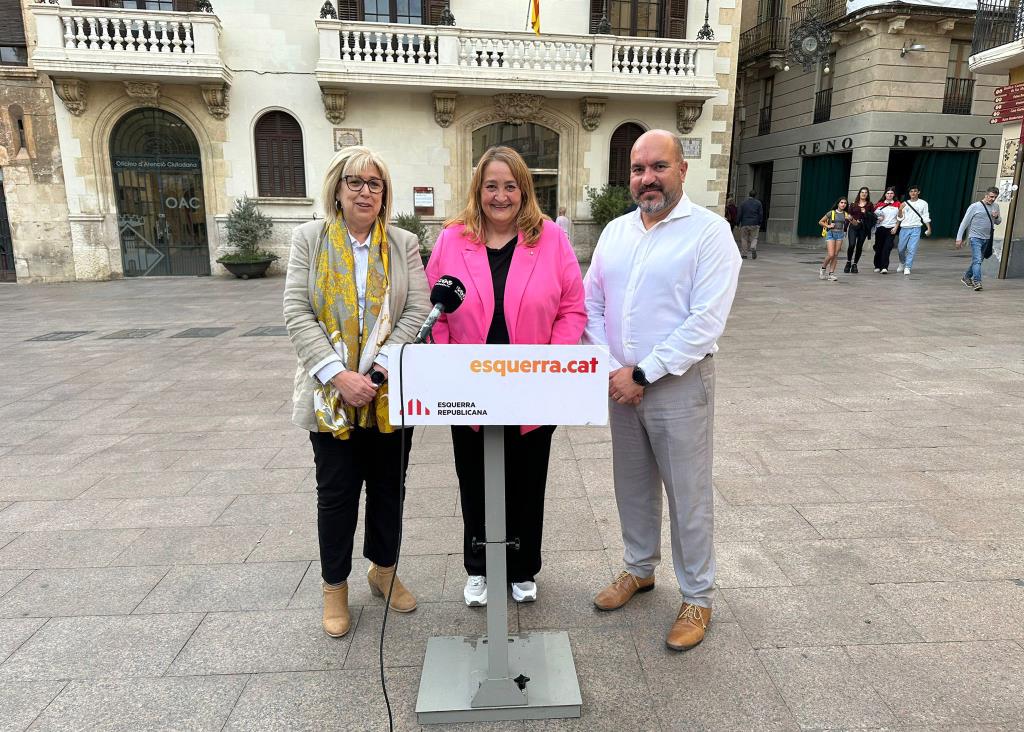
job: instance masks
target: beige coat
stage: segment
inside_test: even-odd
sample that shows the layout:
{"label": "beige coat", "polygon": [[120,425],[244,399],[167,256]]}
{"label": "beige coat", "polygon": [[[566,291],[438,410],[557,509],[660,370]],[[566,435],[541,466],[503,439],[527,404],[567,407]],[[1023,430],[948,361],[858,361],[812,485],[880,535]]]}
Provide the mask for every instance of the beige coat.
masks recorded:
{"label": "beige coat", "polygon": [[[298,363],[294,384],[292,422],[309,431],[318,431],[313,406],[314,378],[310,371],[336,354],[318,322],[312,306],[312,294],[316,276],[315,267],[321,245],[324,220],[313,220],[297,227],[292,238],[284,294],[284,317],[290,340],[297,353]],[[419,252],[419,243],[416,235],[390,225],[387,230],[389,245],[390,316],[394,326],[384,345],[400,344],[412,341],[431,309],[427,284]]]}

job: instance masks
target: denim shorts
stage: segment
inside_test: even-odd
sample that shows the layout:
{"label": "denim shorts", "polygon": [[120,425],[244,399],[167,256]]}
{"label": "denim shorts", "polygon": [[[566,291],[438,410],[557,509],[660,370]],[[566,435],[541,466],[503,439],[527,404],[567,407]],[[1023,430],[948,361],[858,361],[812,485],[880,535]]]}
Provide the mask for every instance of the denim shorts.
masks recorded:
{"label": "denim shorts", "polygon": [[826,241],[830,241],[841,240],[845,239],[845,232],[841,230],[828,230],[826,234]]}

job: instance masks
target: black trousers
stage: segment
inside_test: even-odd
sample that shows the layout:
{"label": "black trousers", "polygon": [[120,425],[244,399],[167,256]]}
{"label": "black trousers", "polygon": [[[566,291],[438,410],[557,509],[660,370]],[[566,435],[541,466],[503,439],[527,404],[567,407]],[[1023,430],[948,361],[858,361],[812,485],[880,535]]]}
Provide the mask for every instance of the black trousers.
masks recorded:
{"label": "black trousers", "polygon": [[[555,426],[542,426],[521,436],[519,426],[504,427],[506,537],[509,541],[519,538],[520,549],[507,548],[508,582],[533,582],[541,567],[544,499],[551,441]],[[456,470],[458,475],[464,527],[464,565],[469,575],[487,575],[485,549],[472,547],[473,539],[485,540],[484,461],[483,430],[475,431],[471,427],[452,426],[452,433]]]}
{"label": "black trousers", "polygon": [[874,268],[879,269],[888,269],[892,249],[896,242],[896,238],[888,227],[879,226],[875,229],[874,262]]}
{"label": "black trousers", "polygon": [[365,482],[366,488],[365,530],[363,556],[379,566],[394,566],[397,556],[401,515],[401,483],[411,447],[413,429],[406,429],[405,452],[400,461],[402,430],[385,435],[373,429],[355,428],[347,440],[340,440],[327,433],[310,432],[310,439],[313,447],[317,488],[317,515],[319,546],[324,582],[337,584],[347,579],[351,571],[354,536],[357,523],[360,493]]}
{"label": "black trousers", "polygon": [[859,226],[851,227],[849,231],[848,262],[859,263],[862,253],[863,245],[866,239],[868,232],[868,227],[863,224]]}

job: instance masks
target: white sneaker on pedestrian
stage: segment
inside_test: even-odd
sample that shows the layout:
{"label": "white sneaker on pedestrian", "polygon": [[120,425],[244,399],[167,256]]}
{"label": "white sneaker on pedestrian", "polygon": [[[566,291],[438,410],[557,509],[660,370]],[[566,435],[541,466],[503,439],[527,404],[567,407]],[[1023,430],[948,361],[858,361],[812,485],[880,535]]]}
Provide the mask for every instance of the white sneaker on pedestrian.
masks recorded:
{"label": "white sneaker on pedestrian", "polygon": [[467,580],[464,590],[464,597],[466,605],[470,607],[479,607],[487,605],[487,585],[485,576],[474,575],[470,575]]}
{"label": "white sneaker on pedestrian", "polygon": [[909,268],[905,268],[903,273],[904,273],[905,276],[909,276],[911,273],[911,269]]}
{"label": "white sneaker on pedestrian", "polygon": [[830,281],[837,281],[838,279],[834,272],[829,272],[828,276],[827,274],[827,279]]}
{"label": "white sneaker on pedestrian", "polygon": [[874,268],[873,272],[878,273],[881,271],[880,268]]}
{"label": "white sneaker on pedestrian", "polygon": [[512,582],[511,587],[512,597],[514,601],[518,603],[533,602],[537,600],[537,586],[535,582],[522,582],[518,583]]}
{"label": "white sneaker on pedestrian", "polygon": [[904,267],[904,266],[902,263],[898,265],[896,272],[898,273],[903,271]]}
{"label": "white sneaker on pedestrian", "polygon": [[888,273],[888,269],[886,268],[882,268],[881,270],[881,274],[886,274]]}
{"label": "white sneaker on pedestrian", "polygon": [[826,272],[825,268],[821,268],[819,272],[819,280],[825,280],[826,278]]}

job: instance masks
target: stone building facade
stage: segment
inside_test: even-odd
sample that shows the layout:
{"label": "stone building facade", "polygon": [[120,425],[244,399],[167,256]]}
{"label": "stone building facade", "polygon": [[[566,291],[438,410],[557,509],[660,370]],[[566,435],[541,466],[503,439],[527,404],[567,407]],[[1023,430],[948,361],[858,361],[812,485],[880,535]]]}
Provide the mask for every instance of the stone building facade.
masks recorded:
{"label": "stone building facade", "polygon": [[767,205],[766,237],[772,242],[820,241],[819,218],[842,196],[852,196],[864,185],[878,201],[887,185],[894,185],[902,200],[910,184],[919,185],[933,212],[940,211],[934,227],[936,238],[952,237],[965,207],[993,180],[1000,150],[1000,132],[989,124],[993,88],[1005,82],[1005,74],[973,73],[968,66],[976,8],[974,0],[907,0],[899,3],[873,0],[764,0],[743,7],[743,32],[740,37],[738,123],[731,190],[742,196],[754,188]]}
{"label": "stone building facade", "polygon": [[481,3],[474,0],[424,0],[389,4],[356,0],[296,0],[276,4],[252,0],[148,0],[45,0],[28,5],[35,42],[30,48],[32,66],[50,75],[57,97],[56,124],[61,145],[73,269],[52,279],[105,279],[125,276],[225,274],[215,260],[226,246],[224,222],[235,200],[246,193],[275,221],[270,248],[282,257],[274,268],[284,268],[292,228],[322,214],[318,192],[326,165],[338,147],[359,142],[379,151],[391,168],[396,212],[417,213],[432,233],[463,205],[473,165],[486,146],[500,142],[519,147],[528,161],[547,214],[566,206],[580,258],[586,260],[598,234],[590,216],[586,189],[628,180],[628,149],[637,135],[656,126],[675,131],[683,138],[690,166],[686,189],[696,202],[720,210],[724,203],[731,143],[739,14],[734,0],[566,0],[542,4],[541,35],[526,31],[527,3]]}
{"label": "stone building facade", "polygon": [[61,156],[55,116],[53,92],[49,78],[40,73],[29,64],[28,50],[31,40],[24,19],[28,0],[4,0],[0,0],[0,281],[26,282],[74,279],[75,275]]}

